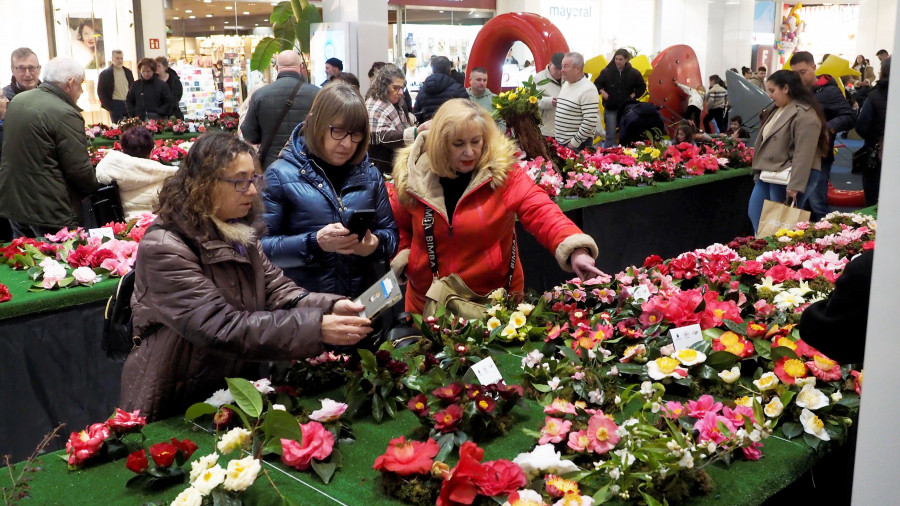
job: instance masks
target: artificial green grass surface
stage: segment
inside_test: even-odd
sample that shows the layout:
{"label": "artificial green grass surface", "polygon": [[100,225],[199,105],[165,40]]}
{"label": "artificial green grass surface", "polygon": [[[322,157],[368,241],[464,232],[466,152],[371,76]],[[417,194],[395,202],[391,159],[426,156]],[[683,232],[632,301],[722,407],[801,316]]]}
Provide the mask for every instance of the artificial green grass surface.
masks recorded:
{"label": "artificial green grass surface", "polygon": [[[166,132],[162,133],[157,133],[153,135],[155,140],[190,140],[197,137],[202,134],[198,132],[174,133],[175,132]],[[101,137],[97,137],[89,142],[92,147],[111,147],[119,140],[107,139]]]}
{"label": "artificial green grass surface", "polygon": [[[340,446],[344,466],[338,469],[331,483],[326,486],[312,471],[302,472],[284,466],[271,456],[264,466],[282,494],[298,505],[326,505],[335,504],[376,506],[402,504],[381,493],[380,473],[371,469],[376,457],[383,454],[390,440],[402,435],[409,436],[419,424],[411,412],[405,410],[377,425],[370,417],[354,421],[351,426],[357,442]],[[147,502],[171,501],[187,484],[156,492],[126,489],[125,484],[134,474],[125,468],[125,459],[69,472],[60,452],[42,456],[42,471],[30,474],[31,504],[141,504]],[[718,464],[706,468],[715,483],[710,495],[693,498],[688,504],[703,504],[729,506],[759,504],[800,477],[817,459],[805,444],[773,438],[764,441],[763,458],[757,462],[738,460],[728,468]],[[520,421],[508,434],[481,445],[485,450],[484,460],[513,459],[518,453],[531,451],[536,443],[535,439],[522,433],[521,429],[539,430],[545,418],[541,408],[535,401],[525,400],[526,407],[514,409]],[[148,425],[144,430],[147,437],[145,448],[173,437],[190,439],[200,446],[191,461],[212,451],[215,439],[188,422],[174,418]],[[280,498],[266,478],[262,474],[243,497],[245,504],[262,505],[281,504]],[[494,356],[508,383],[518,383],[517,373],[521,358],[511,354]],[[1,470],[0,485],[9,486],[8,472]],[[321,397],[341,398],[340,388]],[[66,434],[81,428],[69,427]],[[224,465],[228,461],[223,457],[219,462]]]}
{"label": "artificial green grass surface", "polygon": [[31,314],[55,310],[89,303],[104,302],[111,296],[115,289],[119,278],[112,278],[89,287],[79,286],[68,288],[60,288],[48,291],[28,292],[29,288],[33,285],[34,281],[28,278],[27,270],[13,270],[3,264],[0,268],[0,282],[9,288],[12,299],[0,305],[0,320]]}

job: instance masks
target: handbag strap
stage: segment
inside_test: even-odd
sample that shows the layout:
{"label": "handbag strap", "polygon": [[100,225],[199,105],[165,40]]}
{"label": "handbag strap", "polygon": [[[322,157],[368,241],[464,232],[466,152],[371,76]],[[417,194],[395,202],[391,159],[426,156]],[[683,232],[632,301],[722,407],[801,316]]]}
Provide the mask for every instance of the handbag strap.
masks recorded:
{"label": "handbag strap", "polygon": [[[435,280],[439,277],[436,249],[436,243],[434,233],[434,211],[432,207],[425,205],[424,217],[422,223],[425,236],[426,251],[428,256],[430,267]],[[511,289],[517,258],[517,243],[515,233],[514,233],[512,242],[511,255],[507,278],[506,291]]]}
{"label": "handbag strap", "polygon": [[[303,84],[303,80],[301,77],[297,82],[284,106],[280,112],[278,117],[272,128],[261,144],[258,152],[258,156],[261,164],[262,164],[278,130],[283,122],[292,106],[296,96]],[[262,168],[265,169],[264,165]]]}

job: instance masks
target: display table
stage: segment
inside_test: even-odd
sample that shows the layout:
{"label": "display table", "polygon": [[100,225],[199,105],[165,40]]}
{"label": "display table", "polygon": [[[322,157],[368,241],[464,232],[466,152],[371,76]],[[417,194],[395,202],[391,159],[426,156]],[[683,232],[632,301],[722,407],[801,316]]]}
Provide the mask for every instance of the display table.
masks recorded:
{"label": "display table", "polygon": [[[376,457],[384,453],[389,440],[404,435],[409,436],[418,423],[411,412],[403,409],[396,418],[377,424],[370,418],[353,421],[352,428],[357,442],[342,446],[343,464],[329,485],[324,485],[313,472],[301,472],[285,467],[277,460],[269,459],[264,466],[282,493],[296,504],[311,505],[343,504],[348,505],[371,505],[402,504],[381,493],[379,473],[371,469]],[[717,464],[706,468],[716,485],[710,495],[697,497],[688,504],[733,505],[757,505],[801,477],[818,459],[806,445],[773,438],[765,440],[763,460],[758,462],[736,461],[728,469]],[[82,504],[139,504],[146,502],[170,501],[185,487],[179,486],[155,493],[126,489],[125,484],[134,474],[125,468],[125,460],[93,466],[79,471],[68,472],[64,461],[59,458],[60,453],[43,457],[43,470],[31,475],[31,492],[36,504],[69,504],[74,493]],[[508,434],[481,445],[485,450],[485,460],[514,458],[518,453],[530,451],[535,445],[535,439],[522,433],[521,428],[539,430],[545,416],[537,402],[526,400],[524,408],[516,408],[513,412],[520,420]],[[147,439],[146,446],[172,438],[190,438],[200,446],[193,460],[212,451],[214,438],[187,422],[174,418],[150,425],[144,429]],[[265,478],[261,476],[244,497],[245,504],[280,504],[280,499]],[[511,354],[493,356],[510,383],[517,382],[514,373],[520,366],[521,358]],[[8,484],[8,474],[4,471],[0,476],[0,484]],[[340,398],[340,392],[331,392],[320,397]]]}
{"label": "display table", "polygon": [[[183,140],[188,141],[201,135],[201,133],[197,132],[173,133],[175,132],[164,132],[162,133],[157,133],[153,134],[154,140]],[[103,138],[99,136],[89,142],[92,147],[112,147],[118,140],[109,139]]]}

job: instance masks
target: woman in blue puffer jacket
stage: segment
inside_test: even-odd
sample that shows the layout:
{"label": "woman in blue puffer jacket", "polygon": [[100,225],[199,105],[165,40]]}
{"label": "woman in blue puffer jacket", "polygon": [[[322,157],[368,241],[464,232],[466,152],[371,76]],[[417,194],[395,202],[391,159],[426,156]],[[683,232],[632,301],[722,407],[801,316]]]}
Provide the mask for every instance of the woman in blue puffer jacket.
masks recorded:
{"label": "woman in blue puffer jacket", "polygon": [[[380,172],[369,163],[366,155],[370,133],[367,110],[359,92],[345,83],[331,83],[317,94],[307,119],[297,127],[279,157],[265,172],[266,184],[263,194],[266,209],[264,218],[269,230],[262,242],[266,255],[294,281],[311,291],[320,291],[356,297],[374,281],[373,267],[390,260],[397,250],[398,234],[384,181]],[[361,241],[344,226],[353,212],[373,208],[377,214]]]}

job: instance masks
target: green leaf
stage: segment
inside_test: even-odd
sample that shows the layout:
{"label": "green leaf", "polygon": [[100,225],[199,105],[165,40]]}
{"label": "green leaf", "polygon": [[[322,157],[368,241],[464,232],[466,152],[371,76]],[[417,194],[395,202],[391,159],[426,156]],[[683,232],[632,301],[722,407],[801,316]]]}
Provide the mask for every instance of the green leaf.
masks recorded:
{"label": "green leaf", "polygon": [[858,409],[860,405],[860,399],[858,394],[852,393],[843,393],[843,398],[836,404],[847,407],[851,409]]}
{"label": "green leaf", "polygon": [[293,17],[294,13],[290,2],[279,2],[273,9],[270,19],[270,23],[282,23],[287,21]]}
{"label": "green leaf", "polygon": [[799,359],[799,358],[795,351],[787,347],[783,346],[779,346],[771,349],[771,361],[777,361],[784,357],[788,357],[791,359]]}
{"label": "green leaf", "polygon": [[454,434],[445,434],[436,440],[440,449],[438,453],[435,457],[435,461],[445,461],[454,447]]}
{"label": "green leaf", "polygon": [[139,488],[143,486],[150,478],[150,476],[146,474],[141,474],[135,476],[128,480],[126,484],[126,488]]}
{"label": "green leaf", "polygon": [[551,387],[549,385],[540,383],[532,383],[533,387],[540,392],[545,393],[547,393],[551,391]]}
{"label": "green leaf", "polygon": [[61,287],[65,287],[71,284],[75,279],[75,278],[71,276],[67,276],[69,277],[64,278],[57,283]]}
{"label": "green leaf", "polygon": [[575,351],[571,348],[567,346],[558,346],[558,350],[562,353],[562,355],[572,362],[572,364],[577,366],[582,364],[582,360]]}
{"label": "green leaf", "polygon": [[266,439],[288,439],[300,442],[302,441],[302,431],[296,418],[291,414],[286,411],[276,410],[271,410],[266,413],[264,425],[265,435]]}
{"label": "green leaf", "polygon": [[755,350],[758,355],[764,359],[768,360],[772,360],[771,356],[771,351],[772,347],[770,341],[763,339],[751,339]]}
{"label": "green leaf", "polygon": [[747,324],[746,322],[739,324],[730,320],[726,319],[722,321],[728,329],[742,336],[747,336]]}
{"label": "green leaf", "polygon": [[718,377],[718,371],[712,367],[705,364],[699,367],[698,372],[699,377],[706,380],[715,381]]}
{"label": "green leaf", "polygon": [[642,490],[638,490],[646,502],[648,506],[663,506],[663,503],[660,502],[656,499]]}
{"label": "green leaf", "polygon": [[300,13],[300,18],[295,23],[295,34],[296,38],[299,43],[302,52],[308,53],[310,49],[311,29],[311,24],[318,23],[322,21],[318,8],[311,4],[307,3]]}
{"label": "green leaf", "polygon": [[785,422],[781,428],[786,438],[791,439],[795,438],[803,433],[802,425],[794,422]]}
{"label": "green leaf", "polygon": [[328,461],[330,462],[318,461],[312,458],[311,462],[311,466],[318,476],[322,479],[325,484],[328,484],[332,478],[336,470],[337,466],[334,462]]}
{"label": "green leaf", "polygon": [[250,430],[254,427],[250,423],[250,421],[244,411],[236,406],[231,404],[223,404],[222,407],[224,408],[228,408],[235,412],[241,419],[243,424],[246,429]]}
{"label": "green leaf", "polygon": [[395,399],[387,398],[386,397],[384,405],[384,410],[387,415],[391,418],[395,418],[396,414],[396,410],[397,408]]}
{"label": "green leaf", "polygon": [[705,339],[693,344],[690,348],[708,355],[711,353],[711,342]]}
{"label": "green leaf", "polygon": [[214,415],[217,411],[216,407],[204,402],[200,402],[192,405],[187,409],[184,416],[186,420],[193,420],[201,416],[208,415]]}
{"label": "green leaf", "polygon": [[604,503],[612,497],[612,495],[609,491],[609,488],[612,483],[613,482],[609,482],[599,489],[597,491],[592,497],[595,503],[600,504]]}
{"label": "green leaf", "polygon": [[808,433],[804,433],[803,438],[806,443],[809,447],[813,449],[817,449],[822,440]]}
{"label": "green leaf", "polygon": [[251,70],[263,72],[269,67],[274,56],[281,51],[286,44],[290,47],[290,42],[283,39],[278,39],[270,37],[265,37],[257,45],[251,57]]}
{"label": "green leaf", "polygon": [[731,368],[739,359],[739,357],[727,351],[715,351],[708,355],[706,362],[710,367],[720,371]]}
{"label": "green leaf", "polygon": [[627,363],[621,363],[615,364],[620,374],[640,375],[645,372],[645,365],[631,362]]}
{"label": "green leaf", "polygon": [[380,396],[382,395],[375,393],[372,398],[372,415],[376,422],[380,423],[382,420],[384,412],[384,399]]}
{"label": "green leaf", "polygon": [[254,385],[248,380],[241,378],[225,378],[230,392],[234,398],[237,405],[251,418],[259,418],[262,413],[263,407],[263,401],[261,395]]}
{"label": "green leaf", "polygon": [[361,348],[357,350],[363,365],[366,372],[375,372],[378,368],[376,359],[374,355],[371,351]]}

